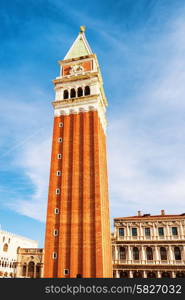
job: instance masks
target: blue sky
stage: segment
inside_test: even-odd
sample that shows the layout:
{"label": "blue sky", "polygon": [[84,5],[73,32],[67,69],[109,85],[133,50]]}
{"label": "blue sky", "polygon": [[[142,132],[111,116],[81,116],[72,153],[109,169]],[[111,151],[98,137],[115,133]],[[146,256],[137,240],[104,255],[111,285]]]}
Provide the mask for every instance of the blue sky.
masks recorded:
{"label": "blue sky", "polygon": [[10,3],[1,0],[0,18],[1,22],[0,31],[0,186],[0,223],[3,229],[38,240],[40,246],[43,246],[49,170],[53,116],[51,102],[54,98],[52,80],[59,75],[59,67],[57,61],[63,58],[79,32],[79,25],[87,25],[86,36],[93,51],[97,54],[103,75],[105,91],[109,104],[107,112],[108,124],[107,140],[108,144],[109,186],[111,217],[135,215],[139,209],[145,213],[158,214],[162,208],[168,213],[183,213],[185,209],[184,205],[185,193],[185,97],[185,4],[183,0],[150,0],[62,1],[56,0],[42,1],[18,0]]}

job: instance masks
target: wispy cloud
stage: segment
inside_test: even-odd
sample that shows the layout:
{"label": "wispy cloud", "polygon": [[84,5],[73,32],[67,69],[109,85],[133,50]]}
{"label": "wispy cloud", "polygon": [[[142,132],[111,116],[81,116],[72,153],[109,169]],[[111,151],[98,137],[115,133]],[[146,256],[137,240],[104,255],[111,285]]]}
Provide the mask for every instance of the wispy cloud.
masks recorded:
{"label": "wispy cloud", "polygon": [[184,189],[185,175],[184,167],[185,163],[185,158],[184,154],[185,146],[184,136],[185,136],[184,100],[185,88],[184,84],[185,76],[184,45],[185,23],[180,20],[176,20],[173,25],[171,30],[162,41],[158,38],[155,42],[161,45],[170,45],[173,47],[168,55],[169,60],[167,64],[161,68],[161,61],[163,57],[158,56],[154,68],[157,73],[156,77],[146,81],[135,97],[134,106],[118,114],[118,120],[111,120],[108,139],[109,143],[109,162],[111,210],[114,217],[118,215],[118,211],[120,211],[119,215],[133,215],[140,209],[146,212],[159,213],[160,209],[165,208],[168,213],[180,213],[184,211],[185,188]]}
{"label": "wispy cloud", "polygon": [[[44,107],[42,101],[35,101],[28,103],[15,99],[4,104],[1,113],[1,153],[0,157],[1,171],[1,180],[0,189],[3,206],[14,210],[23,215],[43,221],[45,220],[46,209],[50,162],[52,123],[52,115],[48,114],[48,109]],[[7,135],[7,129],[9,129],[9,133]]]}
{"label": "wispy cloud", "polygon": [[23,151],[21,157],[17,158],[16,161],[17,166],[23,170],[24,174],[27,178],[33,185],[33,190],[30,195],[26,194],[25,197],[15,199],[9,206],[10,208],[15,210],[19,213],[37,219],[41,221],[45,221],[46,209],[48,192],[50,161],[51,141],[51,137],[47,137],[43,141],[35,140],[34,142],[30,143],[25,146]]}

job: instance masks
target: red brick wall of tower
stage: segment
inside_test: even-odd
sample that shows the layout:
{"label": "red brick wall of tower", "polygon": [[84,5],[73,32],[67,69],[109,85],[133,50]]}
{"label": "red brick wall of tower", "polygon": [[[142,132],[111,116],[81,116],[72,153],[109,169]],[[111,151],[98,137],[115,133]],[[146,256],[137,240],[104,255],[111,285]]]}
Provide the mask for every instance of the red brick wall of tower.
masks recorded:
{"label": "red brick wall of tower", "polygon": [[[112,264],[110,234],[109,213],[108,188],[107,179],[106,144],[106,138],[97,111],[81,112],[82,113],[55,117],[54,124],[52,152],[48,203],[46,227],[44,277],[75,277],[78,273],[83,277],[90,278],[97,277],[101,278],[106,277],[112,277]],[[54,228],[59,230],[59,235],[55,237],[53,233]],[[59,196],[55,194],[56,188],[60,188],[61,192]],[[56,176],[56,170],[62,171],[61,176]],[[57,259],[52,258],[53,251],[57,253]],[[69,275],[64,275],[64,268],[69,270]],[[59,208],[59,214],[54,213],[54,208]],[[62,159],[57,159],[58,153],[62,153]],[[59,137],[63,139],[62,143],[57,142]],[[63,127],[59,128],[59,122],[63,122]]]}

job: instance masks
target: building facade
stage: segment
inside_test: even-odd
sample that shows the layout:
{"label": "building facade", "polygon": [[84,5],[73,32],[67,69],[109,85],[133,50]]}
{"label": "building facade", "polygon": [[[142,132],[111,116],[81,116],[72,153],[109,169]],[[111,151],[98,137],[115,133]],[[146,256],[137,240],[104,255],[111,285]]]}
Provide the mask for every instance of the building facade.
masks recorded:
{"label": "building facade", "polygon": [[9,232],[2,230],[0,230],[0,277],[15,277],[16,273],[17,258],[17,254],[19,250],[21,247],[30,248],[36,248],[39,246],[38,245],[37,241],[32,240],[18,235],[13,234]]}
{"label": "building facade", "polygon": [[40,248],[19,248],[18,250],[16,268],[16,276],[14,277],[21,278],[42,278],[43,276],[44,256],[44,249]]}
{"label": "building facade", "polygon": [[131,278],[135,277],[152,278],[171,277],[169,278],[185,277],[185,214],[177,215],[166,215],[163,209],[160,215],[154,215],[146,214],[142,215],[139,211],[137,216],[117,218],[114,219],[114,232],[112,235],[113,269],[113,277],[120,278],[128,277]]}
{"label": "building facade", "polygon": [[46,227],[45,246],[45,250],[44,277],[97,277],[101,278],[106,277],[112,277],[112,263],[110,229],[107,172],[106,149],[106,119],[105,115],[107,102],[104,92],[102,79],[97,57],[93,54],[85,36],[85,28],[81,26],[80,33],[65,57],[64,60],[59,62],[60,66],[60,76],[53,81],[55,86],[55,101],[53,102],[54,112],[54,122],[49,191]]}

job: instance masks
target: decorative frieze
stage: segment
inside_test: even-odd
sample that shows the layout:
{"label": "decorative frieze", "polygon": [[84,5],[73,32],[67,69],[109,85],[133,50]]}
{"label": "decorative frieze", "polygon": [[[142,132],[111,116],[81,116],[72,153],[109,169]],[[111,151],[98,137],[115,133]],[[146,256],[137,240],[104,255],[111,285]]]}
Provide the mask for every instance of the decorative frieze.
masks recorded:
{"label": "decorative frieze", "polygon": [[83,113],[91,111],[98,111],[98,113],[105,135],[106,133],[107,122],[105,117],[104,108],[101,103],[99,98],[98,95],[96,95],[87,100],[83,99],[83,102],[81,98],[76,99],[73,102],[71,98],[70,101],[62,101],[54,102],[52,103],[55,109],[54,112],[54,116],[56,116],[58,117],[62,115],[67,115],[74,114]]}

